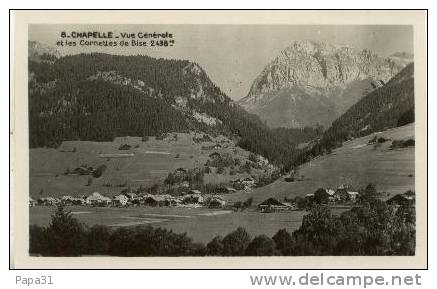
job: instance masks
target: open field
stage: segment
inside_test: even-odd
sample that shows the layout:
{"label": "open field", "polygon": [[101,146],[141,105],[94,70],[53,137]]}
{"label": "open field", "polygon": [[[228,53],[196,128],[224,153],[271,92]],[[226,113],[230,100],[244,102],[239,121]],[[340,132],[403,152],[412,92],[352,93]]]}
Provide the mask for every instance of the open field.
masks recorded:
{"label": "open field", "polygon": [[[74,206],[66,208],[74,213],[74,217],[88,225],[100,224],[115,227],[124,226],[147,225],[157,226],[167,228],[179,233],[186,233],[196,241],[201,242],[208,242],[216,235],[226,235],[240,226],[244,227],[252,236],[263,234],[272,236],[280,229],[285,228],[290,232],[296,230],[301,224],[305,211],[297,211],[265,214],[254,211],[235,212],[222,210],[214,210],[201,208],[197,209],[167,208],[137,207],[133,208],[103,208]],[[50,216],[57,207],[44,207],[38,206],[30,208],[30,224],[37,224],[43,226],[49,224]]]}
{"label": "open field", "polygon": [[269,197],[274,197],[281,199],[288,197],[303,196],[308,193],[313,193],[317,188],[324,187],[336,188],[343,183],[351,184],[356,189],[363,188],[369,183],[375,183],[378,190],[393,194],[402,193],[410,189],[414,190],[414,176],[415,172],[414,161],[414,147],[392,150],[388,149],[392,141],[387,141],[377,148],[372,145],[367,145],[368,141],[376,135],[393,140],[399,139],[414,138],[414,123],[408,125],[373,134],[344,143],[342,147],[334,150],[331,154],[319,157],[303,165],[299,170],[299,174],[305,177],[302,181],[285,182],[283,177],[268,186],[255,189],[249,194],[242,192],[224,196],[230,200],[244,200],[250,197],[254,197],[254,204],[258,204]]}

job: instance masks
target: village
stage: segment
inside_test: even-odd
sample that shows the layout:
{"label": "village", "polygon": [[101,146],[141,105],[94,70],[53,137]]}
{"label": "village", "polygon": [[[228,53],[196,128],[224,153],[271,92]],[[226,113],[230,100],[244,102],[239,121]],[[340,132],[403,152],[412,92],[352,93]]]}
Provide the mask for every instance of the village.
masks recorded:
{"label": "village", "polygon": [[29,199],[29,206],[37,206],[35,205],[50,206],[62,205],[69,206],[83,206],[106,207],[118,207],[141,206],[166,207],[182,207],[193,208],[202,207],[217,208],[224,207],[226,203],[224,199],[218,195],[213,195],[207,196],[199,191],[197,190],[190,190],[187,194],[176,197],[169,195],[151,195],[153,194],[138,195],[134,192],[126,193],[122,193],[111,198],[104,195],[98,192],[94,192],[88,196],[74,197],[67,195],[60,198],[48,197],[39,198],[39,200]]}
{"label": "village", "polygon": [[[137,207],[141,206],[156,207],[201,208],[218,209],[228,209],[239,210],[246,209],[252,206],[252,197],[244,201],[229,202],[220,194],[207,194],[195,189],[183,192],[178,196],[174,196],[169,194],[140,194],[130,191],[125,191],[112,197],[106,196],[98,192],[94,192],[87,196],[74,197],[69,195],[65,195],[60,198],[50,197],[43,197],[36,200],[30,197],[29,202],[29,207],[40,206],[56,206],[60,205],[69,206],[114,207]],[[350,186],[343,184],[336,189],[328,188],[319,188],[313,193],[309,193],[302,197],[297,196],[291,199],[285,197],[283,201],[271,197],[253,207],[257,210],[262,213],[283,212],[301,210],[305,210],[316,204],[334,207],[341,207],[346,208],[359,205],[361,201],[361,196],[360,192],[352,190]],[[408,192],[396,195],[387,200],[387,203],[400,205],[414,203],[415,197],[414,192],[408,191]],[[254,180],[250,178],[238,179],[233,183],[245,190],[249,190],[256,185]],[[233,193],[238,192],[234,187],[224,187],[225,193]]]}
{"label": "village", "polygon": [[[224,186],[222,185],[214,186],[211,190],[216,193],[203,193],[197,189],[190,189],[190,183],[186,181],[177,182],[177,196],[169,194],[162,194],[139,193],[140,189],[136,192],[133,190],[124,190],[111,198],[99,192],[94,192],[88,196],[84,195],[77,197],[66,195],[59,198],[53,197],[42,197],[37,199],[29,198],[29,207],[40,206],[55,206],[59,205],[70,206],[118,207],[142,206],[161,207],[171,207],[194,208],[206,207],[207,208],[223,208],[231,206],[223,197],[222,194],[228,194],[237,192],[236,188],[249,191],[256,185],[256,181],[252,178],[248,177],[238,179],[233,181],[230,186]],[[187,170],[180,168],[175,170],[174,175],[176,177],[187,174]]]}
{"label": "village", "polygon": [[[109,191],[105,193],[97,190],[87,195],[77,193],[72,195],[66,194],[61,197],[43,196],[37,199],[29,198],[29,206],[80,206],[124,208],[129,207],[162,207],[193,208],[226,209],[236,211],[241,211],[250,208],[261,213],[284,212],[310,209],[314,204],[336,208],[348,208],[360,205],[362,194],[350,184],[340,184],[336,189],[329,187],[319,188],[313,192],[297,196],[291,192],[294,198],[285,197],[281,200],[277,198],[266,196],[266,199],[258,204],[252,204],[253,200],[250,195],[254,189],[265,186],[282,177],[283,181],[289,183],[304,181],[304,176],[299,174],[298,169],[294,169],[284,176],[263,157],[252,153],[243,161],[227,152],[222,152],[222,145],[217,142],[209,146],[202,146],[202,150],[213,150],[203,167],[186,168],[180,167],[170,172],[162,183],[156,184],[149,188],[140,187],[132,190],[126,183],[122,184],[103,183],[103,187],[109,188],[114,187],[126,187],[119,192]],[[95,167],[83,165],[71,170],[67,169],[63,175],[70,176],[87,175],[94,178],[100,178],[108,166],[102,164]],[[219,183],[204,183],[204,176],[212,173],[223,174],[227,169],[230,176],[235,175],[231,173],[233,169],[240,173],[239,178]],[[400,194],[388,200],[393,203],[406,202],[411,202],[411,196]],[[202,143],[212,139],[206,134],[192,137],[194,142]],[[99,158],[125,158],[126,154],[116,153],[118,154],[99,154]],[[244,193],[240,199],[225,197],[238,192]],[[117,150],[130,150],[132,146],[122,143]],[[178,135],[174,134],[165,138],[174,141],[178,139]],[[261,170],[264,174],[257,173],[253,170]],[[71,151],[76,151],[74,147]]]}

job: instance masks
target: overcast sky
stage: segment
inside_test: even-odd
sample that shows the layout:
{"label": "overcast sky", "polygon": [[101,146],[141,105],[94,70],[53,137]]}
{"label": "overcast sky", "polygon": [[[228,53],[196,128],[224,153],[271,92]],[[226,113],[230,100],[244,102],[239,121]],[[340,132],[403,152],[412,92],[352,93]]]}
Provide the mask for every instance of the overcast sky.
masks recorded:
{"label": "overcast sky", "polygon": [[[197,62],[204,68],[212,80],[226,93],[233,99],[239,99],[247,95],[252,82],[265,66],[283,50],[295,40],[310,40],[321,41],[336,44],[346,44],[361,49],[367,48],[374,51],[382,56],[388,56],[396,52],[403,51],[413,53],[413,30],[411,26],[390,26],[386,25],[370,26],[344,26],[260,25],[55,25],[29,25],[29,40],[34,40],[54,47],[63,55],[97,51],[114,54],[133,55],[139,54],[165,58],[185,59]],[[174,47],[157,48],[145,47],[122,47],[109,48],[97,47],[87,48],[81,47],[69,48],[56,46],[56,41],[60,39],[61,31],[106,31],[135,33],[142,32],[173,33],[175,41]]]}

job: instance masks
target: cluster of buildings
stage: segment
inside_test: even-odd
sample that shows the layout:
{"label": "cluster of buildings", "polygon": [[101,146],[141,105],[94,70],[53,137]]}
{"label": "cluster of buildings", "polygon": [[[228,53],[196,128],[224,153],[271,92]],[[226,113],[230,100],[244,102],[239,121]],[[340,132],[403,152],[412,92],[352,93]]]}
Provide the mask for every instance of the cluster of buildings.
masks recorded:
{"label": "cluster of buildings", "polygon": [[256,181],[251,177],[248,177],[244,178],[240,178],[235,180],[231,182],[233,188],[235,189],[248,191],[252,189],[252,188],[256,186]]}
{"label": "cluster of buildings", "polygon": [[150,194],[138,195],[132,192],[122,193],[111,198],[95,192],[88,196],[76,197],[68,196],[64,196],[60,198],[48,197],[43,197],[36,200],[29,198],[29,206],[32,207],[38,205],[44,206],[63,205],[95,206],[102,207],[117,207],[138,206],[142,205],[147,206],[161,206],[184,207],[199,207],[220,208],[226,206],[226,201],[219,195],[206,195],[197,190],[192,190],[180,196],[162,195],[154,195]]}
{"label": "cluster of buildings", "polygon": [[316,193],[320,194],[318,197],[325,200],[330,203],[356,203],[359,199],[359,192],[352,190],[350,186],[346,185],[341,185],[335,190],[331,188],[323,188],[319,189],[314,193],[305,194],[305,198],[310,199],[310,200],[314,199]]}
{"label": "cluster of buildings", "polygon": [[281,202],[278,200],[274,198],[268,198],[268,199],[264,201],[258,205],[259,210],[264,213],[272,212],[287,211],[296,210],[297,208],[295,203],[285,202]]}
{"label": "cluster of buildings", "polygon": [[[359,192],[353,191],[349,187],[342,185],[337,190],[320,188],[315,193],[307,194],[305,197],[306,201],[304,204],[308,205],[317,200],[321,203],[327,205],[343,204],[346,205],[354,205],[361,200]],[[264,213],[296,210],[305,208],[298,204],[297,197],[293,200],[288,200],[286,197],[284,203],[274,198],[268,198],[257,206],[259,210]],[[404,193],[395,195],[385,202],[390,205],[409,207],[415,207],[415,192],[410,190]]]}
{"label": "cluster of buildings", "polygon": [[[310,193],[305,195],[305,199],[307,200],[306,204],[310,204],[318,199],[319,203],[330,204],[345,204],[356,203],[359,199],[359,193],[355,191],[351,190],[350,186],[342,185],[335,190],[330,188],[320,188],[314,193]],[[274,198],[269,198],[264,201],[258,205],[258,209],[262,212],[269,212],[290,211],[300,209],[303,207],[299,207],[297,203],[297,198],[293,200],[289,200],[285,199],[286,201],[282,202]]]}

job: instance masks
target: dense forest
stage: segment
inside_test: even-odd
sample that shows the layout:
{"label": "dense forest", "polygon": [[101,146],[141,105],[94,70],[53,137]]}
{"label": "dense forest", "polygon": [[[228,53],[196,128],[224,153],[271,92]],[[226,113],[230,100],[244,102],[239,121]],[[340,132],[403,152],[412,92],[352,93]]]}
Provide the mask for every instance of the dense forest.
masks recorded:
{"label": "dense forest", "polygon": [[149,97],[145,97],[142,93],[130,87],[115,85],[98,80],[93,82],[87,81],[81,81],[69,84],[65,83],[59,84],[54,88],[43,93],[37,91],[32,94],[31,104],[29,108],[30,142],[31,147],[47,146],[56,147],[64,140],[84,140],[105,141],[112,140],[115,136],[128,135],[142,136],[147,135],[156,135],[164,131],[186,131],[188,126],[182,113],[160,101]]}
{"label": "dense forest", "polygon": [[[157,59],[145,56],[120,56],[93,53],[66,56],[44,61],[29,60],[29,113],[30,147],[57,147],[65,140],[111,141],[116,136],[148,136],[159,135],[166,132],[186,132],[190,130],[198,130],[214,134],[220,133],[232,138],[243,148],[264,156],[277,165],[288,167],[296,151],[295,147],[298,143],[308,141],[321,133],[320,128],[288,129],[271,130],[257,117],[248,113],[226,96],[208,77],[204,70],[194,63],[182,60]],[[193,112],[205,114],[220,121],[212,126],[196,120],[193,116]]]}
{"label": "dense forest", "polygon": [[411,63],[402,70],[385,85],[374,90],[365,96],[353,106],[345,113],[333,122],[332,126],[324,132],[323,136],[312,146],[306,150],[296,155],[294,163],[297,164],[305,163],[313,157],[330,152],[334,148],[341,146],[343,142],[353,138],[365,136],[375,132],[380,131],[414,122],[414,63]]}

